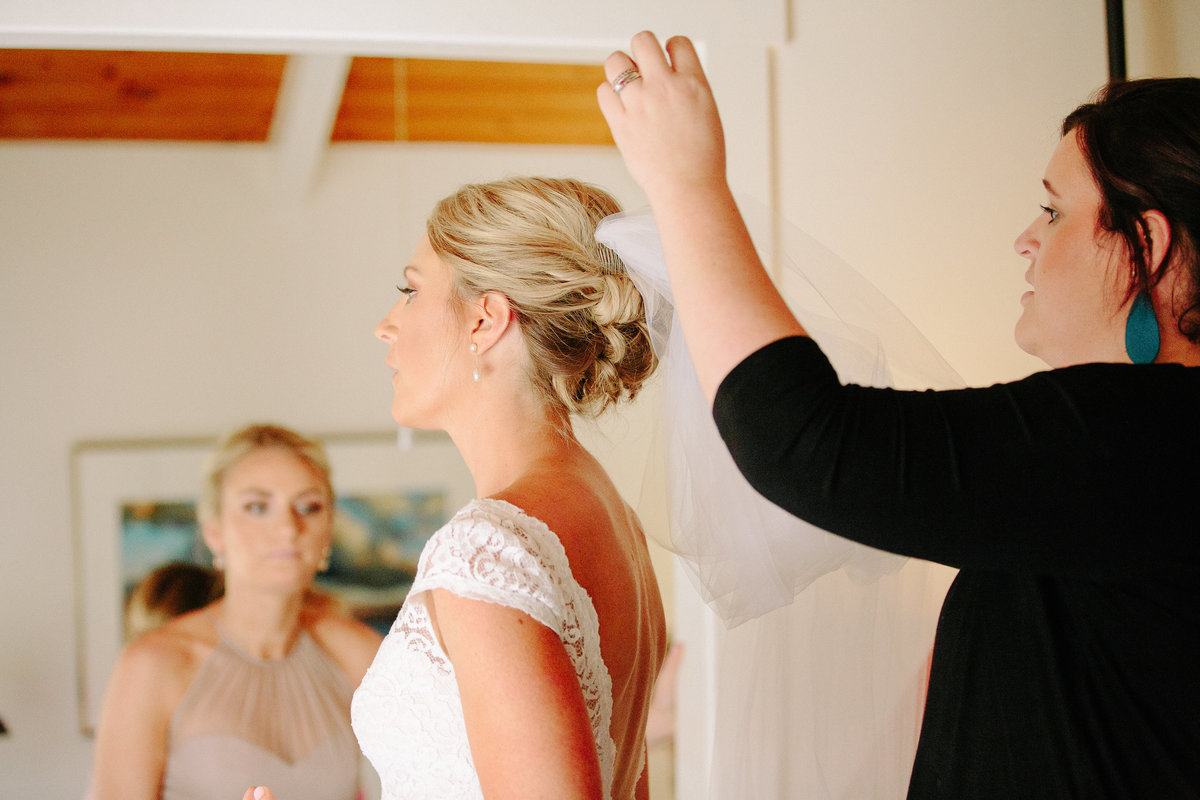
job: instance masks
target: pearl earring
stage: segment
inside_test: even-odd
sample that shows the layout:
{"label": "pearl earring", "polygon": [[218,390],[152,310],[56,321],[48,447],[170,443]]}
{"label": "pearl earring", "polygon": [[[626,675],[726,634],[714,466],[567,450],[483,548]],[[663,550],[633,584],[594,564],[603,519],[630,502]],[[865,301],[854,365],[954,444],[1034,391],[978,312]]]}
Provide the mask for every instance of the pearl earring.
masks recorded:
{"label": "pearl earring", "polygon": [[472,377],[475,382],[479,382],[481,377],[478,365],[478,356],[477,358],[478,348],[476,343],[472,342],[469,347],[470,352],[475,356],[475,363],[472,372]]}

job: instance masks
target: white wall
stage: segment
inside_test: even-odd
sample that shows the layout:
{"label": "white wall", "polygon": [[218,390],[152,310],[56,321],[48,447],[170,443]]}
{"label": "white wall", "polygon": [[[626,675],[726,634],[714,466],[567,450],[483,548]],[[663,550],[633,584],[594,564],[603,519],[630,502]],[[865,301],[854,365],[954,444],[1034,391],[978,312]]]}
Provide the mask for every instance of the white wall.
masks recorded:
{"label": "white wall", "polygon": [[[1027,262],[1015,254],[1011,243],[1038,212],[1044,166],[1058,138],[1060,119],[1108,80],[1104,4],[1098,0],[1026,0],[951,2],[947,0],[908,0],[904,3],[791,0],[793,36],[778,54],[778,160],[783,212],[864,273],[903,309],[972,385],[1020,377],[1045,365],[1017,350],[1012,339]],[[1200,74],[1200,4],[1190,0],[1126,0],[1128,76]]]}
{"label": "white wall", "polygon": [[1126,0],[1126,26],[1128,75],[1132,78],[1153,76],[1188,75],[1200,75],[1200,4],[1192,0]]}
{"label": "white wall", "polygon": [[795,39],[780,53],[780,100],[781,170],[785,211],[867,276],[910,316],[969,383],[982,384],[1020,376],[1041,367],[1011,343],[1027,264],[1010,246],[1044,201],[1040,181],[1062,116],[1106,80],[1103,5],[1092,0],[1052,3],[1025,0],[957,3],[923,0],[900,3],[840,4],[795,0]]}

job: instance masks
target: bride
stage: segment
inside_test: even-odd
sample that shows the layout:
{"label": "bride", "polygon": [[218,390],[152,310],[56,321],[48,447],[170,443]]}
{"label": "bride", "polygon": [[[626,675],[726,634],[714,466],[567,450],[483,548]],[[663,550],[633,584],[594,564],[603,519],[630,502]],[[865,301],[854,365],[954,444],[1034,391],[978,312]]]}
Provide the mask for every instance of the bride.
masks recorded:
{"label": "bride", "polygon": [[[407,600],[354,698],[352,717],[361,746],[379,772],[385,798],[648,798],[645,729],[652,687],[665,655],[663,608],[640,523],[594,457],[581,446],[572,430],[572,415],[594,416],[637,391],[656,366],[640,297],[617,257],[594,240],[597,222],[620,209],[607,193],[577,181],[524,178],[467,186],[437,204],[404,274],[403,297],[376,327],[393,373],[393,418],[402,426],[448,431],[473,475],[478,495],[428,541]],[[271,797],[260,786],[245,797]]]}

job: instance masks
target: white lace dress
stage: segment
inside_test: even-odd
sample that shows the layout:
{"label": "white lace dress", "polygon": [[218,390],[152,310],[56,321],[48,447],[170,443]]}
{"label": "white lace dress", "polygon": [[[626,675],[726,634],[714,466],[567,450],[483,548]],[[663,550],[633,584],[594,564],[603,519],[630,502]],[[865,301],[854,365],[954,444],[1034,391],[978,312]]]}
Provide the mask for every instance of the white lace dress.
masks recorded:
{"label": "white lace dress", "polygon": [[361,747],[380,775],[384,800],[482,798],[482,793],[470,753],[454,669],[433,632],[426,604],[427,591],[440,588],[466,598],[490,602],[522,611],[557,633],[573,663],[585,699],[598,752],[605,798],[610,798],[616,748],[610,733],[613,683],[601,656],[598,619],[592,600],[573,577],[561,542],[545,524],[503,500],[473,500],[432,536],[421,555],[414,585],[352,701],[352,725]]}

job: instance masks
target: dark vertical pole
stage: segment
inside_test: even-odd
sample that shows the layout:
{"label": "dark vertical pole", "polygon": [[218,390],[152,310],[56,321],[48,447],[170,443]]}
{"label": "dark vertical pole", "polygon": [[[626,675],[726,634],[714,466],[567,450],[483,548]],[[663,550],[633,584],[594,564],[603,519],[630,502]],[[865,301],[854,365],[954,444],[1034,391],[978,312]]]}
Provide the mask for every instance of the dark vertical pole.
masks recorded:
{"label": "dark vertical pole", "polygon": [[1123,0],[1105,0],[1106,5],[1108,67],[1110,82],[1122,81],[1126,79],[1126,63]]}

